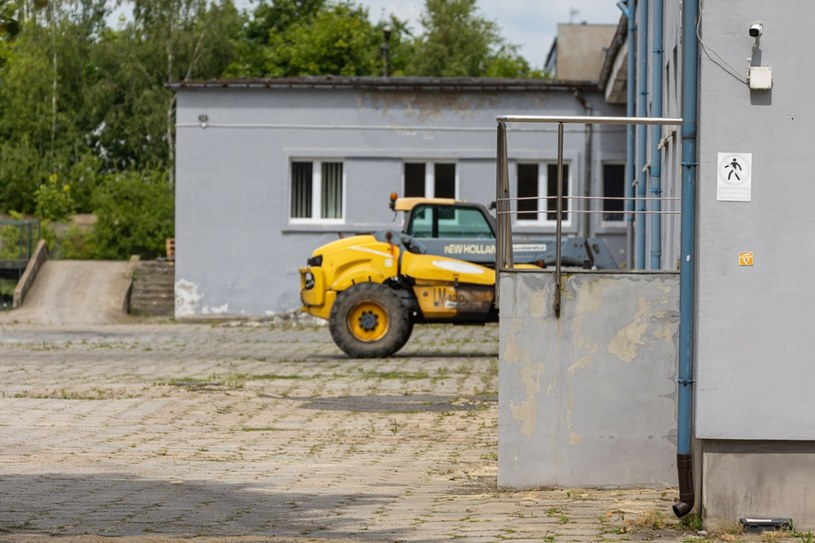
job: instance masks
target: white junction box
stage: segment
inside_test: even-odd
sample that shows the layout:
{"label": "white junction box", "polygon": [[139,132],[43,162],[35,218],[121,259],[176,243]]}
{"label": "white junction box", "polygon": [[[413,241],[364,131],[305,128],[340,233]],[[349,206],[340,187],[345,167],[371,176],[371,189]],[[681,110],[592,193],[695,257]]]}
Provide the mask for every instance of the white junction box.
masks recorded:
{"label": "white junction box", "polygon": [[772,68],[763,66],[752,66],[749,68],[748,79],[750,89],[757,90],[768,90],[772,88]]}

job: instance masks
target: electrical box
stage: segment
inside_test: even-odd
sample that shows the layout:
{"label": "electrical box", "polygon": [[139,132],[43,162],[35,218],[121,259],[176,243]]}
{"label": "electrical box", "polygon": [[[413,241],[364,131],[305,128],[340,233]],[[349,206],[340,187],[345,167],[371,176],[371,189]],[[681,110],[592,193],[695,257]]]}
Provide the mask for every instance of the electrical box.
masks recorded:
{"label": "electrical box", "polygon": [[772,68],[763,66],[752,66],[749,68],[748,79],[750,89],[755,90],[768,90],[772,88]]}

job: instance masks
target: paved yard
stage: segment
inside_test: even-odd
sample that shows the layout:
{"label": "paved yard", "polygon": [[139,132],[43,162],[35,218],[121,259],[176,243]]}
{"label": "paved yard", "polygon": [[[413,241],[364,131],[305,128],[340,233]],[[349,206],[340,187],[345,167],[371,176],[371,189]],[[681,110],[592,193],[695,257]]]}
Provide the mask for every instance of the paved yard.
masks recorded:
{"label": "paved yard", "polygon": [[132,323],[75,328],[9,324],[0,326],[0,448],[0,541],[109,542],[233,541],[316,542],[556,541],[679,540],[696,532],[678,527],[669,513],[676,489],[609,490],[575,489],[507,491],[497,489],[497,327],[419,327],[400,355],[386,360],[347,359],[332,343],[326,328],[246,323],[209,324]]}

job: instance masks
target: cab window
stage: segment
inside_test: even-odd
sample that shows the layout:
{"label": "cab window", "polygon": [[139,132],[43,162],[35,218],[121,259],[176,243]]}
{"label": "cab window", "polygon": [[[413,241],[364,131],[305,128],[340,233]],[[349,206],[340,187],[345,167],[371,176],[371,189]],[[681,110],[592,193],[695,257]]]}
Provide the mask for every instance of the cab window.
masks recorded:
{"label": "cab window", "polygon": [[438,238],[495,238],[487,220],[478,208],[433,206],[419,205],[413,211],[407,233],[415,237]]}

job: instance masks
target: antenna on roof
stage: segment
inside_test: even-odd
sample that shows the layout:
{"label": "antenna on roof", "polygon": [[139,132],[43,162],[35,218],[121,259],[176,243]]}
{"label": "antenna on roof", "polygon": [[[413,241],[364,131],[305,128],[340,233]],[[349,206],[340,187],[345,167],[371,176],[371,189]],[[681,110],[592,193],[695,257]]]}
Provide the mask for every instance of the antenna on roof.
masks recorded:
{"label": "antenna on roof", "polygon": [[573,25],[575,17],[576,17],[580,12],[572,6],[570,9],[570,19],[569,23]]}

